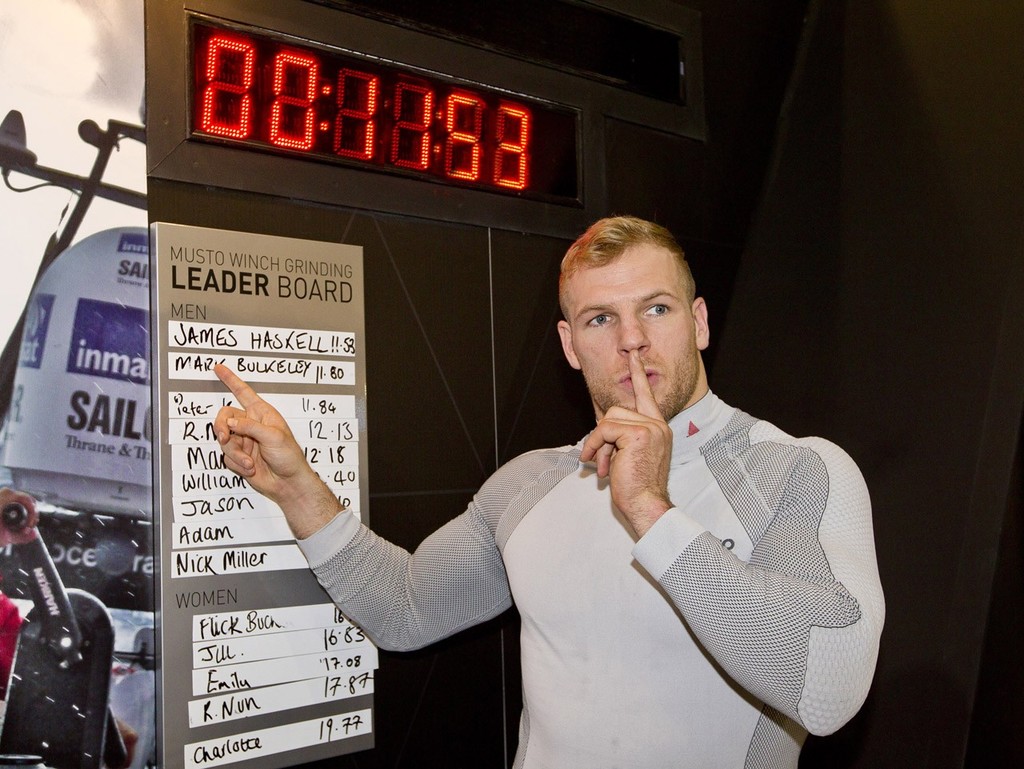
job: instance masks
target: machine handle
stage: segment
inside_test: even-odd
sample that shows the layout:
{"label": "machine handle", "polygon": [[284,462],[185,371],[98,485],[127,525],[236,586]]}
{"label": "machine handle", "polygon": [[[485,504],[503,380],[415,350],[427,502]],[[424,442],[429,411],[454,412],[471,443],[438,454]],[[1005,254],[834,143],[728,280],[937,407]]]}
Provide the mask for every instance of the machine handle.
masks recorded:
{"label": "machine handle", "polygon": [[4,527],[13,532],[21,531],[25,528],[29,517],[28,509],[23,505],[15,501],[4,506],[0,517],[0,521]]}
{"label": "machine handle", "polygon": [[[33,539],[17,545],[19,558],[24,569],[30,576],[30,589],[41,623],[40,639],[59,660],[60,667],[67,668],[80,662],[83,657],[81,651],[83,638],[62,581],[38,531]],[[29,513],[25,506],[15,501],[4,506],[0,514],[0,523],[11,532],[20,532],[28,526]]]}

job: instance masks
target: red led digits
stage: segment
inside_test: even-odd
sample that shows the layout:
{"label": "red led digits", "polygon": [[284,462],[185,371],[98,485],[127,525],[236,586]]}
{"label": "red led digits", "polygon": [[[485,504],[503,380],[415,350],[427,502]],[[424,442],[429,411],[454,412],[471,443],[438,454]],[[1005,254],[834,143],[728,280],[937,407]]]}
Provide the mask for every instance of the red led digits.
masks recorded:
{"label": "red led digits", "polygon": [[479,180],[484,105],[483,101],[475,95],[454,90],[447,98],[446,109],[445,173],[447,177],[473,181]]}
{"label": "red led digits", "polygon": [[275,56],[273,64],[273,80],[272,91],[274,98],[271,107],[269,141],[276,146],[292,149],[307,150],[313,147],[315,119],[313,103],[316,96],[319,68],[317,60],[311,57],[291,52],[281,52]]}
{"label": "red led digits", "polygon": [[255,47],[250,41],[218,34],[209,38],[206,48],[205,86],[202,92],[201,108],[199,112],[199,129],[210,134],[237,139],[244,139],[250,136],[252,129],[252,100],[251,91],[254,75]]}
{"label": "red led digits", "polygon": [[430,156],[430,136],[429,131],[432,115],[434,92],[427,87],[399,81],[395,87],[393,108],[395,121],[391,140],[390,161],[396,166],[424,171],[428,169]]}
{"label": "red led digits", "polygon": [[376,127],[377,97],[379,86],[379,78],[369,74],[344,68],[339,72],[337,93],[338,111],[335,123],[334,152],[341,156],[370,161],[374,155]]}
{"label": "red led digits", "polygon": [[530,112],[520,106],[503,102],[498,109],[497,134],[498,147],[495,154],[494,171],[494,183],[500,186],[517,190],[524,190],[529,182],[529,172]]}
{"label": "red led digits", "polygon": [[485,86],[467,88],[455,81],[387,63],[278,39],[274,36],[196,23],[193,28],[195,63],[192,73],[192,136],[199,139],[336,164],[361,167],[406,176],[430,177],[437,182],[577,204],[578,199],[576,118],[571,110],[524,98],[526,104],[505,99],[505,93]]}

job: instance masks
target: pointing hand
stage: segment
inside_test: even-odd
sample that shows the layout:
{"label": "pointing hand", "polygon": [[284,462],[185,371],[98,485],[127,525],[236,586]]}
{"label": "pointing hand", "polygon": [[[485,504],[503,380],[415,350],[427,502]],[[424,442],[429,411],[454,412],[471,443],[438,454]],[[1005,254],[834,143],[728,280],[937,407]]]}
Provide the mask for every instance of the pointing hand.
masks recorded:
{"label": "pointing hand", "polygon": [[226,467],[242,476],[252,487],[278,504],[284,513],[293,532],[299,538],[307,537],[336,515],[342,509],[339,501],[309,465],[287,423],[278,411],[263,399],[244,381],[224,365],[218,364],[214,369],[217,376],[234,395],[241,408],[226,406],[221,408],[213,423],[215,434],[224,454]]}
{"label": "pointing hand", "polygon": [[672,448],[672,433],[659,408],[638,351],[630,352],[629,365],[632,386],[635,396],[635,411],[618,406],[610,408],[583,444],[580,461],[596,463],[599,477],[610,477],[612,501],[629,521],[638,536],[642,536],[664,512],[672,506],[668,497],[667,484]]}

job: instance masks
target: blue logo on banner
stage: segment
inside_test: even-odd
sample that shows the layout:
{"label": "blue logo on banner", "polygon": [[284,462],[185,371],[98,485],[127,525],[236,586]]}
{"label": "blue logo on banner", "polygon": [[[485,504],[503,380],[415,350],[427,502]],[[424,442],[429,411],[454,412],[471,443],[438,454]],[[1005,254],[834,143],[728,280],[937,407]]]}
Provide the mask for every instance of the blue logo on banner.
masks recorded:
{"label": "blue logo on banner", "polygon": [[148,311],[118,304],[83,298],[79,300],[76,309],[67,365],[68,372],[109,378],[141,384],[148,384],[149,348]]}
{"label": "blue logo on banner", "polygon": [[35,294],[26,310],[25,322],[19,359],[19,366],[40,369],[43,356],[52,308],[55,296],[51,294]]}
{"label": "blue logo on banner", "polygon": [[148,255],[148,237],[146,233],[132,233],[130,232],[121,234],[117,249],[117,253],[130,253],[142,255]]}

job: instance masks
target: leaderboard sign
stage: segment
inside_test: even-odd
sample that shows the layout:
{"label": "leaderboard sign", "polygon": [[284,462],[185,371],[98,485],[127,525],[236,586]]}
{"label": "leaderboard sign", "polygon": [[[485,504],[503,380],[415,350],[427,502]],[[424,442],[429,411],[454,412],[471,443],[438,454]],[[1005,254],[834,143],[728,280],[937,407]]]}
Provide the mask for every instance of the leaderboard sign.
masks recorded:
{"label": "leaderboard sign", "polygon": [[196,769],[230,765],[273,769],[369,748],[373,745],[372,697],[378,650],[333,604],[311,574],[280,510],[225,467],[211,424],[222,405],[237,405],[212,371],[221,362],[245,379],[286,418],[311,464],[345,506],[362,517],[367,507],[365,347],[362,251],[360,247],[156,222],[151,229],[156,274],[153,281],[154,487],[160,573],[158,704],[160,765],[168,769]]}

